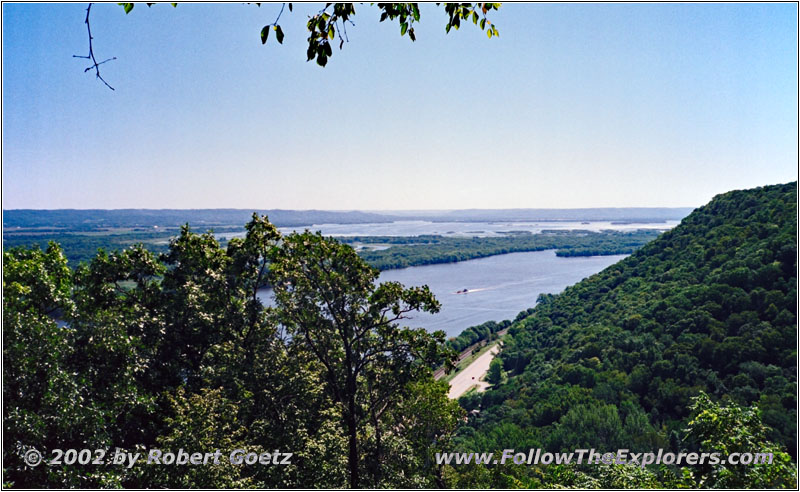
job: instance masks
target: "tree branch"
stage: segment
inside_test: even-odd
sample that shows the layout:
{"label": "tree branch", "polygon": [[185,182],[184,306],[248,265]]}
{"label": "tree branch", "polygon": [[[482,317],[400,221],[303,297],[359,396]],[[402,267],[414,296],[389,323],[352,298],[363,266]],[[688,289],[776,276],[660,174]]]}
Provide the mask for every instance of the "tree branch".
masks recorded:
{"label": "tree branch", "polygon": [[94,63],[86,68],[84,72],[94,69],[96,73],[96,77],[106,85],[111,91],[116,90],[100,75],[99,66],[109,61],[116,60],[116,57],[109,58],[101,62],[97,62],[93,50],[93,38],[90,25],[90,14],[92,3],[88,3],[87,12],[85,22],[87,26],[89,45],[89,56],[73,55],[74,58],[90,59]]}

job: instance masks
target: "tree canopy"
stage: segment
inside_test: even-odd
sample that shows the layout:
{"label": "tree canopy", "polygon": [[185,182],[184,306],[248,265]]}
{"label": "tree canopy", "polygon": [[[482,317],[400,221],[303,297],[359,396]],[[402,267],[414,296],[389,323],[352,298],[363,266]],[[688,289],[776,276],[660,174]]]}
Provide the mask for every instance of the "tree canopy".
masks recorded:
{"label": "tree canopy", "polygon": [[[509,378],[468,404],[481,412],[454,438],[460,448],[483,452],[507,448],[524,449],[540,447],[554,451],[587,448],[653,450],[742,449],[740,429],[749,428],[755,440],[783,454],[781,459],[796,460],[797,234],[796,182],[723,194],[693,212],[677,226],[618,263],[556,295],[542,295],[532,313],[511,325],[499,358]],[[695,486],[722,487],[771,487],[774,479],[748,467],[725,470],[718,468],[693,472]],[[727,420],[707,420],[706,409]],[[797,480],[783,473],[782,486]],[[720,407],[741,408],[722,413]]]}
{"label": "tree canopy", "polygon": [[[71,269],[59,246],[8,249],[3,254],[3,323],[4,487],[361,487],[388,488],[451,487],[710,488],[796,487],[796,378],[797,234],[796,183],[722,194],[624,260],[556,295],[541,295],[536,306],[511,321],[481,325],[446,343],[443,334],[402,326],[407,312],[436,311],[439,304],[427,288],[377,282],[378,274],[349,246],[310,232],[283,235],[265,218],[254,214],[243,238],[232,238],[223,249],[212,233],[196,234],[186,225],[160,256],[138,246],[112,252],[99,251],[91,261]],[[705,463],[697,466],[464,465],[439,464],[435,453],[450,451],[494,452],[533,447],[555,452],[579,449],[627,449],[633,452],[771,452],[772,464]],[[262,453],[264,444],[296,456],[287,466],[245,467],[232,464],[114,467],[75,463],[31,468],[22,458],[32,447],[51,459],[50,449],[120,449],[135,453],[153,449],[238,449]],[[490,390],[450,401],[447,382],[434,380],[433,367],[453,361],[455,349],[507,330],[502,352],[490,365]],[[276,292],[276,306],[264,307],[257,291],[267,281]]]}
{"label": "tree canopy", "polygon": [[[72,271],[56,243],[44,250],[15,248],[3,253],[3,321],[4,481],[14,487],[342,487],[346,486],[389,487],[433,486],[441,479],[428,454],[447,443],[463,411],[447,397],[448,384],[432,380],[432,366],[453,354],[442,334],[401,327],[406,312],[437,309],[438,303],[426,287],[406,288],[396,283],[374,284],[378,272],[365,264],[350,247],[309,233],[282,236],[266,218],[253,215],[244,238],[233,238],[223,250],[212,234],[195,234],[186,226],[160,257],[138,246],[110,254],[100,250],[93,260]],[[32,446],[49,458],[51,449],[123,449],[135,453],[151,448],[198,450],[212,449],[293,452],[296,458],[286,467],[238,467],[224,461],[218,465],[162,468],[139,464],[130,468],[72,464],[56,467],[29,468],[21,459]],[[258,298],[258,289],[268,278],[276,287],[278,306],[267,309]]]}
{"label": "tree canopy", "polygon": [[[347,33],[348,23],[353,29],[356,12],[356,3],[326,3],[314,14],[309,16],[306,25],[308,34],[307,61],[315,60],[317,65],[325,67],[334,53],[333,46],[337,41],[340,51],[349,40]],[[459,30],[462,20],[466,25],[470,22],[486,33],[489,39],[499,36],[499,31],[489,18],[491,11],[499,9],[502,3],[437,3],[447,15],[448,19],[444,27],[448,34],[452,29]],[[414,25],[422,19],[419,3],[371,3],[367,5],[359,4],[359,7],[377,8],[380,13],[379,22],[389,21],[397,23],[401,36],[407,36],[412,42],[417,40]],[[291,14],[293,10],[293,3],[282,3],[274,21],[263,26],[260,33],[261,44],[266,44],[273,32],[276,41],[281,45],[285,37],[281,24],[281,18],[286,14]],[[85,21],[89,38],[88,56],[74,55],[75,57],[88,59],[92,63],[85,71],[94,70],[97,79],[101,81],[110,89],[115,90],[101,75],[99,66],[117,58],[113,57],[98,62],[94,54],[90,17],[92,3],[88,3]],[[134,10],[136,3],[119,3],[127,15]],[[156,3],[145,3],[149,7]],[[172,7],[177,7],[178,3],[172,3]],[[260,7],[260,2],[254,4]]]}

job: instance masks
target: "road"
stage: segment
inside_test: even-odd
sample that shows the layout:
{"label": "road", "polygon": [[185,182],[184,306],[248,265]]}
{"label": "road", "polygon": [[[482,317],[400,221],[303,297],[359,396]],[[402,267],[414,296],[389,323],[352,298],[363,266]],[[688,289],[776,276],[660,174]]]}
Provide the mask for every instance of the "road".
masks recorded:
{"label": "road", "polygon": [[473,363],[468,366],[454,377],[450,382],[449,398],[456,399],[468,391],[473,386],[477,385],[479,392],[485,391],[489,384],[482,379],[488,371],[491,362],[494,357],[499,351],[497,343],[496,345],[476,359]]}
{"label": "road", "polygon": [[[459,362],[472,355],[472,351],[485,343],[483,340],[478,342],[463,350],[459,355],[458,362]],[[445,371],[444,367],[441,367],[434,372],[434,378],[438,380],[445,376]],[[508,332],[509,328],[505,328],[497,333],[497,337],[501,338]]]}

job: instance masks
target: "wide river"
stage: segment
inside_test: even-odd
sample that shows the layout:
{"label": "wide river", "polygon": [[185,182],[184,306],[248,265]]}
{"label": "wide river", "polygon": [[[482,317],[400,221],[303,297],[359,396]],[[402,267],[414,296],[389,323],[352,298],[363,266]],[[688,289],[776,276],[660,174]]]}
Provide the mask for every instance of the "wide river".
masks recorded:
{"label": "wide river", "polygon": [[[564,288],[598,272],[622,259],[625,255],[562,258],[556,256],[554,250],[514,253],[454,263],[420,266],[381,272],[380,281],[398,281],[407,286],[428,285],[442,306],[438,314],[416,313],[404,324],[414,327],[423,327],[431,331],[444,330],[448,337],[457,335],[466,328],[492,320],[513,319],[520,311],[533,307],[539,294],[561,292]],[[271,304],[272,294],[270,289],[262,289],[260,296],[266,304]],[[468,293],[456,293],[466,288]]]}
{"label": "wide river", "polygon": [[[302,227],[278,227],[282,234],[288,234],[295,231],[301,232],[304,230],[319,231],[326,236],[399,236],[436,235],[462,237],[486,237],[499,236],[513,232],[539,233],[545,230],[584,230],[597,231],[608,230],[629,231],[639,229],[669,229],[675,227],[680,221],[674,220],[652,223],[632,223],[601,221],[525,221],[461,222],[437,222],[416,220],[418,221],[400,221],[381,223],[349,224],[318,224]],[[220,239],[227,239],[244,236],[244,232],[225,232],[215,234]]]}

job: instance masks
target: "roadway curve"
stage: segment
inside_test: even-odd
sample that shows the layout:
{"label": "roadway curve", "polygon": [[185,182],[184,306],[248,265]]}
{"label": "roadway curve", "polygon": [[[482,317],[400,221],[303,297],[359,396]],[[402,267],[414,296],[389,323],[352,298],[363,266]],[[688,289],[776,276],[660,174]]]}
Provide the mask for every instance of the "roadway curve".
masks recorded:
{"label": "roadway curve", "polygon": [[452,399],[457,399],[469,390],[473,386],[477,385],[479,392],[485,391],[490,385],[482,379],[488,371],[491,362],[494,357],[499,351],[499,344],[496,345],[476,359],[476,360],[460,372],[450,381],[450,386],[449,397]]}

